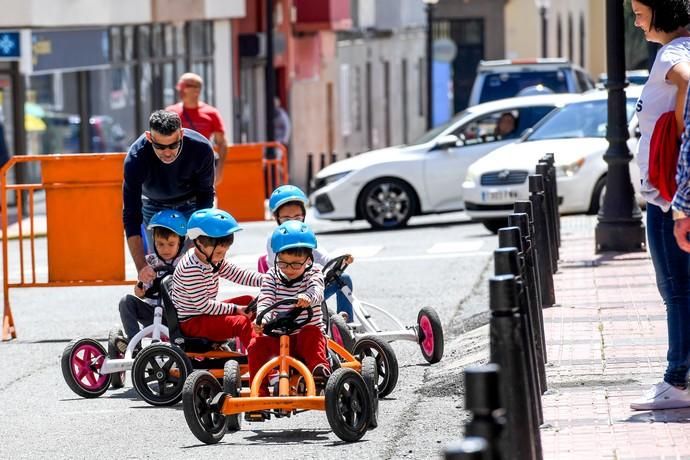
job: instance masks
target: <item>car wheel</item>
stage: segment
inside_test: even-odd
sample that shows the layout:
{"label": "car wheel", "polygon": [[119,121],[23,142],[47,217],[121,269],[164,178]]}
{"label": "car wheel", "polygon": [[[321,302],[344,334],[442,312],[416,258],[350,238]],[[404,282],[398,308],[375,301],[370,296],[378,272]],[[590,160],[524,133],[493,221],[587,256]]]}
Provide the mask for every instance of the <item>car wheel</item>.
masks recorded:
{"label": "car wheel", "polygon": [[604,174],[597,182],[593,190],[592,196],[589,209],[587,213],[590,214],[598,214],[599,210],[603,204],[604,197],[606,192],[606,184],[607,180]]}
{"label": "car wheel", "polygon": [[404,226],[413,214],[417,206],[416,195],[410,186],[401,180],[391,178],[377,179],[365,186],[358,200],[358,204],[361,214],[369,223],[372,227],[380,229],[392,229]]}
{"label": "car wheel", "polygon": [[497,234],[500,228],[507,227],[508,225],[508,218],[498,218],[496,219],[491,219],[482,221],[482,223],[485,227],[487,229],[494,234]]}

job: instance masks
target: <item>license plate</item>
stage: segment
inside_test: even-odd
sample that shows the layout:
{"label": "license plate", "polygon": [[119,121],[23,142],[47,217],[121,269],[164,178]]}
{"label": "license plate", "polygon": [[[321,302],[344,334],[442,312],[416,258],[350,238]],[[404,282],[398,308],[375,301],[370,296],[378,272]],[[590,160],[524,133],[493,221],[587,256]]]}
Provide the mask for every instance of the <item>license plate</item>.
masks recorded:
{"label": "license plate", "polygon": [[492,190],[481,192],[482,202],[503,202],[518,199],[518,192],[514,190]]}

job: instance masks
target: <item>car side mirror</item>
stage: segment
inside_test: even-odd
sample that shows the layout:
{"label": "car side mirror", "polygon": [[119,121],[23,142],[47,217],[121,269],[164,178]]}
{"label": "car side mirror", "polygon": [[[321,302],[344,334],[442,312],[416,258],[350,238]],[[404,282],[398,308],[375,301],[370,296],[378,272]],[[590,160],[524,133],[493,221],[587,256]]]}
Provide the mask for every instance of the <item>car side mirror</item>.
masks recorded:
{"label": "car side mirror", "polygon": [[533,128],[527,128],[521,132],[520,137],[521,139],[525,138],[531,134],[534,131]]}
{"label": "car side mirror", "polygon": [[463,143],[459,137],[455,135],[446,135],[439,138],[435,144],[434,149],[437,150],[445,150],[459,146],[463,145]]}

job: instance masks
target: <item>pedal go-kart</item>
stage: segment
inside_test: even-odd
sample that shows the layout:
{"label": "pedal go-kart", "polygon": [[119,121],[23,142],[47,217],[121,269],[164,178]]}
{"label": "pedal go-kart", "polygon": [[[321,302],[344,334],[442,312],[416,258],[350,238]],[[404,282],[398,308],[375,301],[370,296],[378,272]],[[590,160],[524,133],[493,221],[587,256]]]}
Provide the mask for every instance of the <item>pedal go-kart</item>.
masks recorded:
{"label": "pedal go-kart", "polygon": [[[234,362],[227,362],[222,386],[212,374],[204,371],[194,371],[185,384],[182,397],[184,416],[191,431],[202,443],[211,444],[219,442],[227,431],[238,431],[243,411],[251,421],[265,421],[272,415],[276,417],[286,417],[309,410],[324,410],[331,428],[340,439],[351,442],[361,439],[368,430],[377,426],[378,404],[376,365],[372,357],[365,357],[360,363],[341,346],[328,340],[329,351],[336,354],[339,359],[333,360],[333,372],[326,385],[324,395],[317,395],[314,379],[308,368],[300,361],[290,355],[290,343],[289,334],[306,325],[314,314],[311,308],[306,309],[307,318],[298,318],[305,309],[295,307],[264,324],[263,333],[280,339],[280,354],[261,367],[248,392],[243,387],[241,378],[242,372]],[[260,384],[275,370],[279,370],[279,379],[272,388],[272,396],[259,396]],[[256,322],[260,323],[264,316],[280,306],[296,304],[297,299],[287,299],[273,305],[259,314]]]}
{"label": "pedal go-kart", "polygon": [[[363,339],[366,343],[376,338],[382,339],[386,342],[401,340],[412,341],[418,343],[422,354],[426,361],[432,364],[441,360],[444,352],[443,330],[440,318],[435,310],[431,307],[424,307],[418,313],[416,326],[404,326],[399,319],[379,306],[359,300],[348,286],[342,281],[341,276],[348,265],[344,263],[348,256],[344,255],[331,259],[323,269],[325,286],[335,282],[343,294],[347,296],[352,305],[354,317],[351,322],[347,323],[342,318],[333,321],[330,333],[334,340],[353,352],[354,356],[360,356],[360,351],[356,348],[359,343],[361,348]],[[376,323],[368,310],[372,310],[397,326],[399,330],[384,331]]]}
{"label": "pedal go-kart", "polygon": [[[154,339],[157,330],[161,331],[158,337],[131,357],[139,336],[146,337],[148,328],[144,329],[131,340],[123,359],[111,359],[110,339],[108,357],[100,343],[92,339],[77,339],[70,344],[63,353],[62,362],[63,376],[72,390],[85,397],[95,397],[104,393],[112,379],[112,372],[122,372],[131,369],[132,383],[138,395],[149,404],[156,406],[164,406],[176,404],[182,397],[182,391],[187,377],[196,369],[204,369],[219,379],[223,378],[224,368],[228,361],[233,361],[247,373],[247,355],[228,348],[226,343],[215,343],[204,338],[184,336],[179,327],[177,313],[170,298],[170,287],[173,276],[166,276],[161,282],[161,302],[155,307],[154,320]],[[235,303],[248,305],[251,310],[252,296],[242,296],[231,300]],[[162,325],[161,319],[164,311],[168,326]]]}

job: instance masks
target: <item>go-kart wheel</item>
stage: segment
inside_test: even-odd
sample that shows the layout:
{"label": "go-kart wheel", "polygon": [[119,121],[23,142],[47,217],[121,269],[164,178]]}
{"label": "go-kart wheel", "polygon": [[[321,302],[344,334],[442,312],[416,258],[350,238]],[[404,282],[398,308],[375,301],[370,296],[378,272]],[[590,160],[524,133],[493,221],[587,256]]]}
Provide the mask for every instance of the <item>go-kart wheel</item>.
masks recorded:
{"label": "go-kart wheel", "polygon": [[111,374],[100,374],[100,369],[106,357],[106,352],[102,345],[95,340],[87,338],[82,338],[71,341],[63,352],[61,359],[61,365],[63,376],[70,389],[80,396],[87,398],[94,398],[103,394],[108,388],[111,382]]}
{"label": "go-kart wheel", "polygon": [[367,356],[362,361],[361,375],[366,385],[370,399],[371,411],[368,428],[373,429],[378,426],[378,415],[379,411],[378,396],[378,389],[376,384],[378,380],[377,368],[375,358]]}
{"label": "go-kart wheel", "polygon": [[[115,338],[125,336],[120,328],[114,328],[109,331],[108,339],[107,354],[109,360],[124,358],[124,354],[117,349]],[[111,387],[114,389],[122,388],[124,386],[126,375],[126,371],[111,374]]]}
{"label": "go-kart wheel", "polygon": [[444,343],[442,323],[436,311],[431,307],[424,307],[419,311],[417,320],[418,326],[418,342],[424,358],[431,364],[439,362],[443,356],[444,350]]}
{"label": "go-kart wheel", "polygon": [[397,358],[390,344],[378,336],[372,335],[366,335],[357,339],[353,349],[353,355],[362,361],[365,356],[371,356],[376,360],[378,376],[377,389],[378,387],[379,398],[383,398],[391,393],[397,384],[399,369]]}
{"label": "go-kart wheel", "polygon": [[329,334],[333,341],[344,347],[348,352],[352,352],[355,341],[351,331],[344,319],[340,314],[335,314],[330,317],[329,326]]}
{"label": "go-kart wheel", "polygon": [[352,369],[342,368],[335,371],[329,378],[325,391],[325,399],[327,419],[332,430],[342,441],[351,442],[358,441],[367,431],[371,415],[371,407],[369,394],[362,376]]}
{"label": "go-kart wheel", "polygon": [[[239,398],[241,393],[241,385],[242,387],[240,368],[238,362],[230,360],[226,362],[224,368],[223,391],[234,398]],[[226,429],[229,431],[237,431],[241,429],[242,414],[225,415],[226,423]]]}
{"label": "go-kart wheel", "polygon": [[136,355],[132,369],[132,379],[134,388],[142,399],[153,406],[162,406],[173,405],[181,399],[184,384],[187,377],[192,372],[192,365],[188,358],[180,348],[167,343],[156,343],[145,348]]}
{"label": "go-kart wheel", "polygon": [[223,438],[227,427],[227,417],[211,409],[210,404],[214,397],[221,392],[221,386],[217,379],[207,371],[195,371],[187,378],[182,392],[183,410],[188,426],[197,439],[207,444],[216,444]]}

